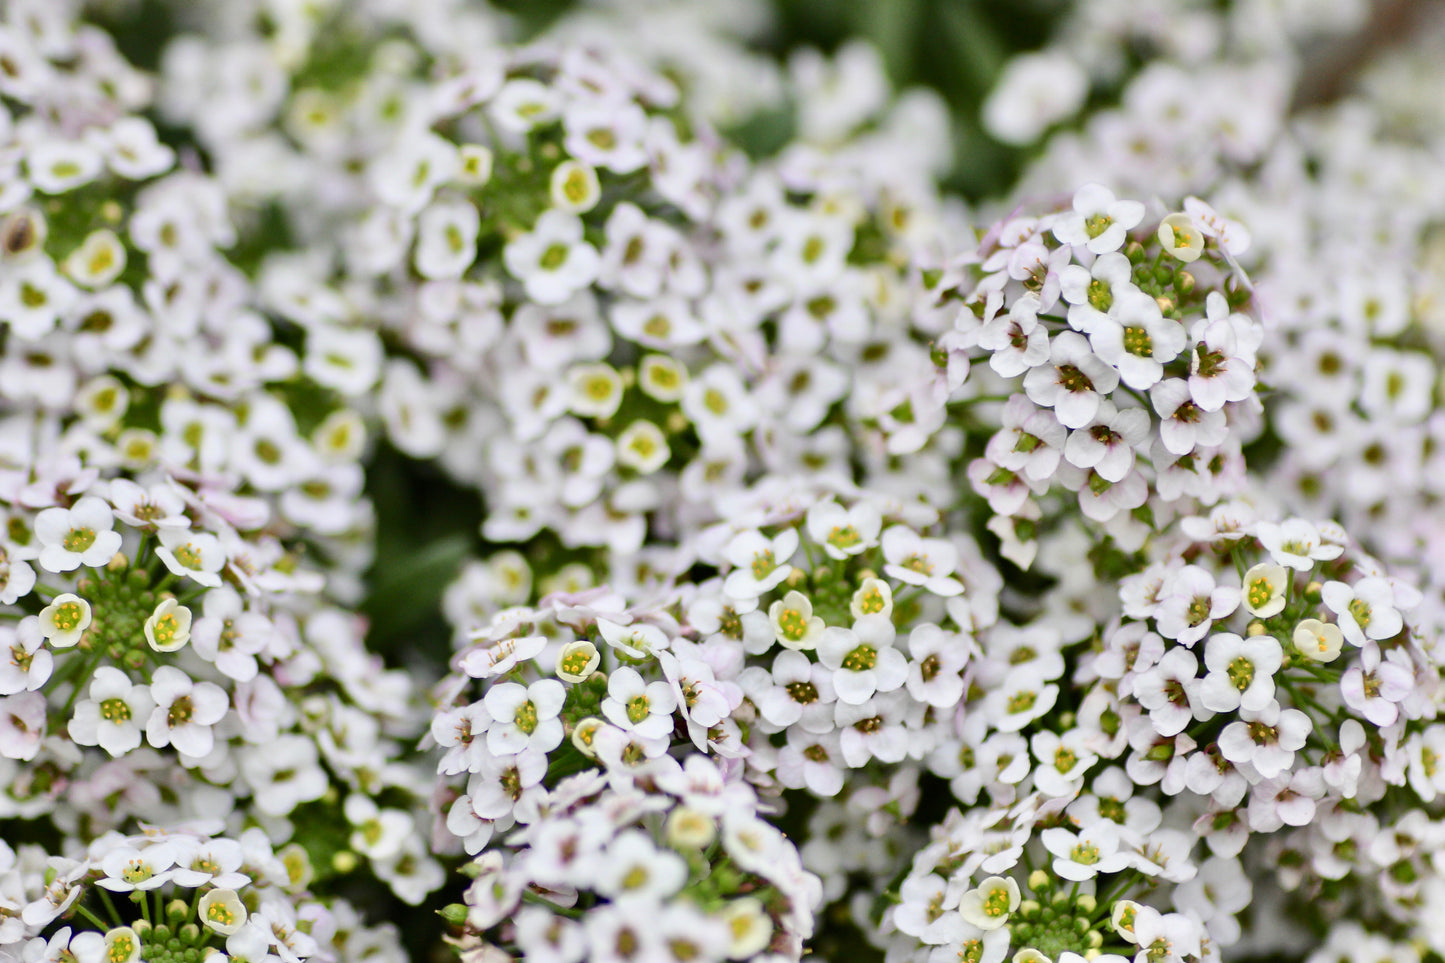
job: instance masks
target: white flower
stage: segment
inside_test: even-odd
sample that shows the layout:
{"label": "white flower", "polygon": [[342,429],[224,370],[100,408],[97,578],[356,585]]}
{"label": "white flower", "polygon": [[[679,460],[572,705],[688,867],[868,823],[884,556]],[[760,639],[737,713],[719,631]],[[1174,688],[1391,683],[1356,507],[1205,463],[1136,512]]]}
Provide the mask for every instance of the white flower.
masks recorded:
{"label": "white flower", "polygon": [[1208,633],[1214,621],[1226,618],[1236,610],[1240,603],[1240,590],[1232,585],[1216,585],[1214,577],[1207,569],[1196,565],[1187,565],[1170,575],[1165,584],[1163,596],[1155,615],[1159,634],[1191,647]]}
{"label": "white flower", "polygon": [[1067,731],[1061,736],[1047,731],[1034,734],[1030,741],[1031,750],[1040,763],[1033,773],[1036,789],[1048,796],[1074,798],[1080,789],[1085,772],[1099,759],[1090,748],[1091,734],[1078,728]]}
{"label": "white flower", "polygon": [[634,421],[617,436],[616,443],[617,452],[616,459],[619,465],[632,469],[643,475],[649,475],[661,469],[671,457],[671,451],[663,431],[651,421],[641,419]]}
{"label": "white flower", "polygon": [[1157,234],[1159,241],[1166,251],[1179,260],[1188,263],[1197,260],[1203,252],[1206,237],[1187,213],[1173,213],[1168,215],[1161,221]]}
{"label": "white flower", "polygon": [[190,639],[193,650],[227,676],[239,682],[244,682],[254,678],[258,670],[256,657],[278,642],[277,629],[265,615],[246,610],[239,592],[227,584],[205,593],[203,604],[203,616],[192,623]]}
{"label": "white flower", "polygon": [[1098,319],[1089,336],[1094,349],[1100,358],[1117,369],[1123,383],[1136,390],[1147,390],[1162,378],[1163,364],[1174,359],[1187,344],[1187,336],[1182,324],[1164,317],[1157,302],[1142,291],[1130,291],[1117,298],[1109,314]]}
{"label": "white flower", "polygon": [[1078,190],[1073,198],[1072,211],[1063,214],[1053,223],[1052,232],[1061,243],[1086,247],[1090,252],[1100,255],[1116,251],[1123,246],[1128,231],[1138,225],[1144,216],[1145,208],[1141,202],[1130,200],[1117,200],[1112,191],[1098,184],[1088,184]]}
{"label": "white flower", "polygon": [[868,615],[881,615],[885,617],[891,616],[893,609],[892,589],[889,583],[875,577],[865,577],[850,599],[850,614],[856,619]]}
{"label": "white flower", "polygon": [[1261,562],[1251,567],[1244,575],[1241,603],[1248,612],[1257,618],[1268,619],[1284,610],[1286,591],[1290,583],[1290,577],[1282,565]]}
{"label": "white flower", "polygon": [[[1391,726],[1400,716],[1400,705],[1414,692],[1415,680],[1412,670],[1391,658],[1383,658],[1378,645],[1370,640],[1360,649],[1360,661],[1347,669],[1339,682],[1340,692],[1345,704],[1378,727]],[[1408,665],[1409,655],[1400,650],[1394,650],[1389,656],[1400,654]]]}
{"label": "white flower", "polygon": [[569,159],[559,164],[554,168],[549,180],[549,196],[554,207],[575,214],[585,213],[595,207],[601,196],[601,186],[595,169],[589,165],[576,160]]}
{"label": "white flower", "polygon": [[80,745],[99,746],[112,756],[119,756],[140,746],[142,726],[154,705],[147,686],[133,684],[124,672],[112,666],[101,666],[95,670],[85,699],[78,701],[67,729],[72,739]]}
{"label": "white flower", "polygon": [[433,202],[417,218],[417,236],[414,264],[418,273],[428,279],[460,278],[476,257],[476,246],[480,225],[480,216],[475,205],[465,200]]}
{"label": "white flower", "polygon": [[24,692],[0,698],[0,757],[22,761],[33,759],[39,752],[46,727],[47,713],[47,701],[41,692]]}
{"label": "white flower", "polygon": [[783,598],[772,603],[769,609],[768,614],[777,642],[786,648],[797,650],[811,650],[817,645],[826,627],[823,618],[813,615],[813,607],[809,598],[796,590],[791,590]]}
{"label": "white flower", "polygon": [[346,798],[343,811],[349,824],[354,827],[349,840],[350,848],[372,859],[387,859],[401,850],[406,840],[414,831],[414,822],[410,813],[397,809],[381,809],[370,797],[354,792]]}
{"label": "white flower", "polygon": [[1316,561],[1328,561],[1339,557],[1343,552],[1343,546],[1326,542],[1316,526],[1302,519],[1293,518],[1281,523],[1259,522],[1256,531],[1257,537],[1276,563],[1304,572],[1310,571]]}
{"label": "white flower", "polygon": [[1018,909],[1021,903],[1021,894],[1017,882],[1010,878],[994,876],[982,880],[978,886],[964,892],[959,899],[958,910],[965,921],[985,931],[997,930],[1006,923],[1010,915]]}
{"label": "white flower", "polygon": [[9,695],[40,689],[49,679],[54,665],[54,656],[44,645],[45,640],[37,617],[25,617],[15,627],[0,625],[0,695]]}
{"label": "white flower", "polygon": [[156,549],[156,554],[173,574],[189,577],[199,584],[214,588],[221,584],[220,572],[227,562],[226,552],[216,536],[206,532],[199,532],[177,527],[161,527],[158,532],[160,544]]}
{"label": "white flower", "polygon": [[164,598],[156,607],[152,614],[146,620],[143,626],[144,635],[149,646],[157,652],[173,652],[183,647],[190,639],[191,634],[192,614],[189,608],[182,606],[173,598]]}
{"label": "white flower", "polygon": [[26,157],[26,168],[30,181],[40,191],[47,194],[62,194],[88,183],[100,173],[104,165],[103,157],[90,140],[48,138],[31,145]]}
{"label": "white flower", "polygon": [[1258,712],[1273,701],[1275,693],[1274,675],[1282,665],[1283,651],[1278,641],[1269,635],[1250,636],[1246,639],[1234,634],[1221,633],[1211,636],[1206,645],[1205,662],[1208,672],[1201,685],[1200,700],[1205,707],[1216,712],[1226,712],[1241,709]]}
{"label": "white flower", "polygon": [[855,621],[852,628],[830,627],[822,632],[817,644],[818,661],[833,672],[833,686],[840,702],[860,706],[877,692],[890,692],[901,687],[908,678],[908,663],[903,653],[893,647],[896,632],[890,619],[880,615],[867,615]]}
{"label": "white flower", "polygon": [[965,687],[962,670],[974,652],[973,640],[965,633],[948,631],[934,624],[922,624],[915,627],[909,635],[907,646],[910,659],[909,672],[906,684],[910,695],[919,702],[941,709],[947,709],[959,704],[963,696]]}
{"label": "white flower", "polygon": [[524,686],[514,683],[503,683],[492,686],[484,696],[484,703],[493,720],[487,731],[487,747],[497,755],[510,755],[529,748],[545,753],[559,746],[565,733],[559,716],[566,698],[566,688],[554,679],[543,679]]}
{"label": "white flower", "polygon": [[922,537],[906,526],[896,525],[884,531],[881,540],[885,560],[884,573],[904,583],[919,586],[936,595],[946,597],[958,595],[963,592],[963,584],[951,575],[958,564],[957,549],[946,540]]}
{"label": "white flower", "polygon": [[1219,752],[1235,765],[1250,765],[1265,779],[1273,778],[1289,770],[1293,764],[1295,751],[1303,748],[1312,729],[1310,718],[1302,712],[1293,708],[1281,709],[1277,702],[1270,700],[1257,712],[1241,708],[1240,719],[1225,726],[1218,739]]}
{"label": "white flower", "polygon": [[598,891],[615,899],[640,900],[666,899],[678,891],[688,878],[687,863],[676,853],[656,847],[647,834],[639,830],[626,830],[612,840],[598,866],[600,873],[595,885]]}
{"label": "white flower", "polygon": [[1079,428],[1089,423],[1095,416],[1102,398],[1118,387],[1119,373],[1095,354],[1084,336],[1068,330],[1052,338],[1049,362],[1030,369],[1024,376],[1023,386],[1030,400],[1041,406],[1053,408],[1060,423],[1068,428]]}
{"label": "white flower", "polygon": [[165,842],[155,843],[142,843],[142,848],[124,844],[109,850],[100,862],[100,867],[105,875],[96,881],[98,885],[113,892],[150,891],[170,882],[173,874],[169,870],[174,866],[175,848]]}
{"label": "white flower", "polygon": [[92,232],[67,258],[63,265],[65,272],[78,283],[92,289],[102,288],[115,280],[125,268],[126,262],[125,246],[111,230],[103,229]]}
{"label": "white flower", "polygon": [[587,417],[602,419],[610,418],[618,409],[622,401],[624,388],[621,377],[613,366],[600,362],[573,365],[567,372],[567,380],[571,389],[570,408],[574,413]]}
{"label": "white flower", "polygon": [[807,511],[806,522],[809,534],[830,558],[841,561],[859,554],[876,545],[881,527],[881,515],[871,503],[862,501],[847,509],[830,499],[816,503]]}
{"label": "white flower", "polygon": [[82,565],[96,568],[103,567],[119,551],[122,541],[120,533],[113,531],[114,516],[108,504],[102,498],[87,495],[79,499],[72,508],[48,508],[38,513],[35,520],[35,533],[42,546],[37,562],[50,572],[69,572]]}
{"label": "white flower", "polygon": [[191,757],[202,757],[209,754],[214,745],[212,727],[224,717],[229,707],[229,700],[224,690],[209,682],[195,682],[181,670],[170,666],[162,666],[155,671],[150,687],[150,695],[155,705],[146,723],[146,736],[150,745],[159,749],[173,744],[179,752]]}
{"label": "white flower", "polygon": [[1040,838],[1046,849],[1055,856],[1051,866],[1055,873],[1065,879],[1077,882],[1091,879],[1100,874],[1117,872],[1128,866],[1131,860],[1130,854],[1120,850],[1119,827],[1110,821],[1102,819],[1083,828],[1076,834],[1060,827],[1042,830]]}
{"label": "white flower", "polygon": [[1364,645],[1366,640],[1384,641],[1392,638],[1403,629],[1403,619],[1395,607],[1394,591],[1388,579],[1376,576],[1361,579],[1352,585],[1333,580],[1324,583],[1321,592],[1323,604],[1336,614],[1339,628],[1345,639],[1357,647]]}
{"label": "white flower", "polygon": [[1195,676],[1198,665],[1197,659],[1188,649],[1175,647],[1171,649],[1154,665],[1133,678],[1133,690],[1138,701],[1149,713],[1152,724],[1160,735],[1171,737],[1180,733],[1198,716],[1204,717],[1210,714],[1199,705],[1199,686]]}
{"label": "white flower", "polygon": [[[326,771],[321,767],[316,741],[311,737],[295,734],[285,734],[267,741],[264,745],[248,746],[240,753],[239,767],[254,796],[253,805],[263,813],[273,816],[286,816],[302,803],[317,800],[325,794],[330,785]],[[180,751],[196,756],[181,746],[176,745]],[[177,741],[173,731],[172,742]]]}
{"label": "white flower", "polygon": [[724,583],[725,593],[735,599],[755,599],[779,584],[793,572],[793,566],[788,564],[800,544],[797,529],[786,528],[771,540],[754,529],[740,532],[731,539],[724,550],[724,558],[733,566]]}
{"label": "white flower", "polygon": [[49,641],[51,646],[57,648],[68,648],[77,644],[94,619],[89,602],[78,596],[67,592],[55,597],[53,601],[39,612],[37,623],[41,636]]}
{"label": "white flower", "polygon": [[510,274],[523,282],[528,298],[542,305],[554,305],[562,303],[596,279],[600,260],[597,250],[583,239],[583,224],[577,216],[560,210],[549,210],[540,215],[531,232],[522,234],[511,240],[503,250],[503,260]]}
{"label": "white flower", "polygon": [[211,889],[200,899],[199,906],[201,922],[209,929],[224,936],[229,936],[237,932],[244,924],[247,918],[247,911],[238,894],[232,889]]}
{"label": "white flower", "polygon": [[1088,75],[1071,57],[1059,50],[1050,49],[1042,52],[1023,54],[1009,58],[982,108],[982,119],[986,130],[998,140],[1014,145],[1026,145],[1038,139],[1048,127],[1071,116],[1083,105],[1089,90]]}
{"label": "white flower", "polygon": [[138,963],[141,959],[142,943],[135,931],[129,927],[117,927],[106,932],[104,936],[104,960],[108,963]]}
{"label": "white flower", "polygon": [[1043,683],[1033,667],[1018,667],[1010,671],[995,689],[989,692],[985,698],[983,708],[1001,732],[1015,732],[1049,712],[1058,700],[1059,687],[1051,683]]}
{"label": "white flower", "polygon": [[646,682],[636,670],[624,666],[612,672],[608,680],[608,697],[602,701],[602,712],[607,719],[623,730],[634,732],[643,739],[661,739],[670,735],[674,727],[673,714],[676,707],[676,700],[671,687],[664,681]]}
{"label": "white flower", "polygon": [[1296,627],[1292,635],[1292,640],[1296,650],[1309,659],[1320,662],[1331,662],[1339,656],[1344,642],[1344,636],[1338,625],[1323,622],[1317,619],[1304,619]]}
{"label": "white flower", "polygon": [[780,730],[798,724],[798,728],[809,733],[826,733],[833,729],[833,705],[837,697],[832,685],[833,673],[823,665],[811,661],[802,652],[786,649],[777,653],[773,661],[771,671],[761,666],[748,667],[740,675],[738,681],[765,721]]}

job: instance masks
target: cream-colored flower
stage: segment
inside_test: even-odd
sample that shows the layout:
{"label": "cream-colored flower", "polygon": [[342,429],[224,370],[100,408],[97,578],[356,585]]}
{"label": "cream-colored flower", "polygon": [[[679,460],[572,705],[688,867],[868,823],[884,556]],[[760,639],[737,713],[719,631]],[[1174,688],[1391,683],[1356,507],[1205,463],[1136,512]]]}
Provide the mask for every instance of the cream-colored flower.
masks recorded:
{"label": "cream-colored flower", "polygon": [[152,614],[144,623],[143,630],[147,642],[153,650],[160,652],[171,652],[182,648],[190,639],[192,620],[192,612],[186,607],[182,606],[173,598],[166,598],[159,603]]}
{"label": "cream-colored flower", "polygon": [[202,921],[206,927],[224,936],[228,936],[238,931],[248,918],[246,908],[235,891],[230,889],[213,889],[201,898],[199,906]]}
{"label": "cream-colored flower", "polygon": [[66,593],[58,596],[38,614],[43,635],[54,648],[66,648],[76,645],[93,620],[92,609],[88,602],[77,595]]}
{"label": "cream-colored flower", "polygon": [[1298,624],[1294,631],[1292,638],[1295,647],[1302,655],[1311,660],[1321,662],[1331,662],[1339,656],[1344,640],[1343,632],[1337,625],[1316,619],[1305,619]]}
{"label": "cream-colored flower", "polygon": [[1167,252],[1179,260],[1187,263],[1195,261],[1202,255],[1205,241],[1205,237],[1187,213],[1173,213],[1164,218],[1158,230],[1158,239]]}

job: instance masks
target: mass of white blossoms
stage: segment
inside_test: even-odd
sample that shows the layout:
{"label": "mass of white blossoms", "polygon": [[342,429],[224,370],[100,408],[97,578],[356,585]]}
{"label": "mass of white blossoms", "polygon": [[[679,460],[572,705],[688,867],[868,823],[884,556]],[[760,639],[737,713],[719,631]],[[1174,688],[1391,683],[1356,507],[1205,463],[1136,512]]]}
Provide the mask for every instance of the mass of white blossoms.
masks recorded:
{"label": "mass of white blossoms", "polygon": [[[891,87],[882,53],[860,41],[772,56],[770,4],[624,0],[580,4],[526,37],[521,18],[477,0],[8,0],[0,5],[0,963],[382,963],[453,957],[467,963],[686,963],[866,959],[900,963],[1208,963],[1229,959],[1445,961],[1445,646],[1445,387],[1445,110],[1418,91],[1445,89],[1438,28],[1373,60],[1343,99],[1313,73],[1312,44],[1364,29],[1364,0],[1195,2],[1149,17],[1127,0],[1067,4],[1055,42],[998,64],[976,121],[1023,170],[1007,191],[971,205],[947,194],[948,172],[972,163],[939,95]],[[760,119],[786,132],[765,150],[745,134]]]}

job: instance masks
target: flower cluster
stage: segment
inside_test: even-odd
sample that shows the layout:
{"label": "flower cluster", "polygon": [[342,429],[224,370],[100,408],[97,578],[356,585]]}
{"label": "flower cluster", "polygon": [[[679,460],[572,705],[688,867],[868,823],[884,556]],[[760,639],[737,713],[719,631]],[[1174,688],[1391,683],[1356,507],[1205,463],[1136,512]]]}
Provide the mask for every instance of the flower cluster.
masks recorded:
{"label": "flower cluster", "polygon": [[447,908],[442,914],[464,930],[458,942],[463,953],[476,946],[512,946],[522,957],[567,960],[629,960],[640,954],[667,961],[747,959],[766,953],[798,959],[805,939],[812,935],[818,880],[803,870],[793,843],[758,815],[759,800],[745,784],[726,781],[716,765],[696,754],[683,765],[655,770],[645,783],[633,781],[624,769],[593,769],[561,778],[551,789],[544,805],[523,804],[533,812],[524,831],[510,835],[505,848],[491,848],[465,870],[473,879],[462,903]]}
{"label": "flower cluster", "polygon": [[251,829],[234,838],[219,834],[219,822],[197,821],[166,831],[143,825],[144,833],[128,836],[113,831],[100,836],[76,857],[48,856],[40,847],[24,846],[17,852],[0,841],[0,911],[0,959],[20,962],[74,960],[80,963],[191,963],[204,959],[219,963],[231,960],[335,961],[405,959],[393,926],[367,927],[344,899],[317,899],[307,891],[311,871],[304,851],[294,844],[277,851],[260,829]]}
{"label": "flower cluster", "polygon": [[1242,444],[1258,430],[1255,366],[1264,328],[1238,309],[1250,296],[1232,269],[1250,242],[1246,231],[1195,197],[1184,201],[1184,210],[1144,224],[1146,205],[1090,184],[1076,193],[1067,212],[1008,220],[956,269],[971,279],[941,286],[940,299],[964,301],[954,328],[938,342],[948,353],[947,388],[936,404],[977,391],[977,379],[968,379],[971,355],[981,348],[994,374],[1009,380],[1006,400],[982,456],[968,463],[968,479],[995,514],[990,526],[1006,543],[1009,558],[1027,569],[1038,548],[1030,534],[1042,516],[1038,500],[1056,486],[1077,494],[1078,511],[1130,545],[1142,541],[1159,506],[1187,499],[1210,505],[1243,485]]}
{"label": "flower cluster", "polygon": [[[352,357],[314,329],[301,346],[265,308],[246,271],[254,266],[218,181],[182,166],[145,115],[152,83],[119,60],[107,35],[75,21],[72,5],[8,5],[2,34],[14,48],[0,150],[13,169],[5,187],[0,301],[6,332],[0,352],[0,434],[5,438],[0,498],[0,817],[47,818],[81,844],[145,818],[159,823],[215,814],[218,803],[274,825],[279,841],[311,823],[335,825],[341,793],[386,802],[409,822],[418,800],[397,739],[416,735],[409,678],[382,668],[363,646],[364,625],[350,612],[368,556],[372,508],[361,492],[366,428],[353,403],[371,382],[355,380],[368,351]],[[415,837],[391,847],[363,849],[380,875],[413,902],[439,884],[439,869]],[[302,831],[324,875],[356,862],[345,841]]]}
{"label": "flower cluster", "polygon": [[[1299,38],[1357,26],[1363,4],[1184,0],[1162,21],[1122,4],[1076,3],[1058,42],[1002,65],[980,121],[998,142],[1036,146],[1018,184],[972,210],[939,194],[954,140],[938,97],[889,87],[882,54],[862,42],[769,56],[766,4],[610,0],[564,14],[523,46],[517,18],[482,3],[9,0],[0,11],[0,823],[0,962],[394,961],[446,939],[466,963],[854,958],[866,949],[891,963],[1212,963],[1226,956],[1419,960],[1445,956],[1441,632],[1445,624],[1441,382],[1441,114],[1411,91],[1440,88],[1441,67],[1419,51],[1381,66],[1351,102],[1291,113],[1312,94]],[[445,627],[422,611],[371,651],[366,617],[445,584]],[[761,114],[789,129],[776,149],[742,150],[728,131]],[[143,71],[123,58],[130,16],[148,22]],[[439,915],[387,911],[450,886]],[[369,927],[340,891],[405,928]]]}

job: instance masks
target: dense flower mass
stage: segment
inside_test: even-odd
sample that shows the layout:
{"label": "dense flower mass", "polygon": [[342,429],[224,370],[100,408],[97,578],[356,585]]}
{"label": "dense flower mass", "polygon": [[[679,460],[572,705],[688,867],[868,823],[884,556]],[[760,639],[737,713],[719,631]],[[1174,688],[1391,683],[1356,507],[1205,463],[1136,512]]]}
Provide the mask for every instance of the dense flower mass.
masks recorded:
{"label": "dense flower mass", "polygon": [[[961,133],[938,94],[891,87],[899,48],[849,41],[775,55],[770,4],[608,0],[533,19],[480,1],[7,0],[0,26],[0,963],[281,963],[420,960],[675,963],[863,958],[898,963],[1197,963],[1254,958],[1436,962],[1445,957],[1445,728],[1440,721],[1445,573],[1440,497],[1445,120],[1438,29],[1368,63],[1345,99],[1311,59],[1317,40],[1366,34],[1367,3],[1182,2],[1163,14],[1112,1],[1068,4],[1055,41],[1004,59],[962,6],[939,13],[990,87]],[[990,195],[969,205],[949,195],[952,174],[975,163],[976,127],[1009,156]]]}

